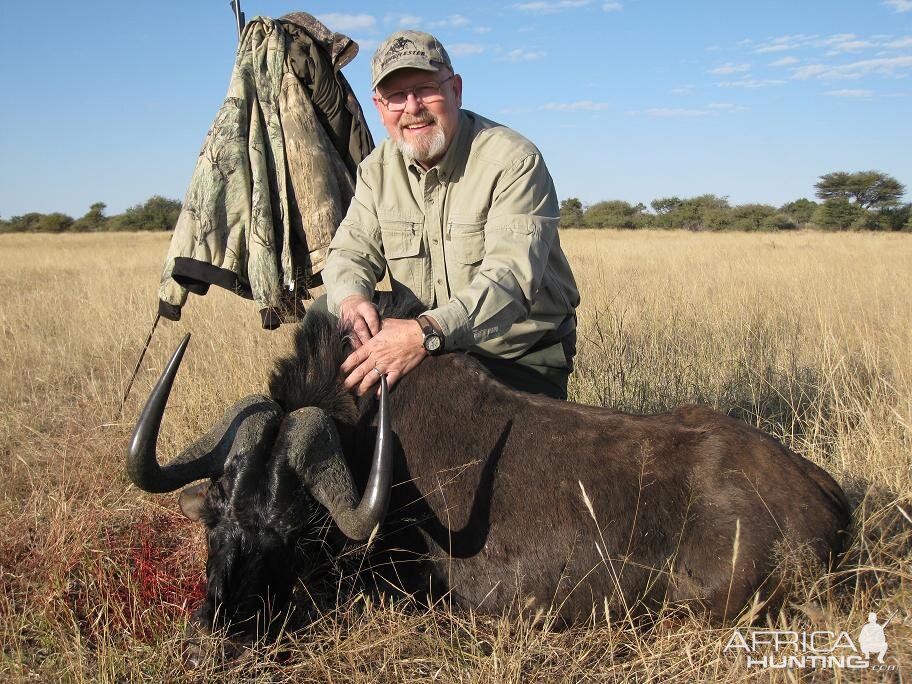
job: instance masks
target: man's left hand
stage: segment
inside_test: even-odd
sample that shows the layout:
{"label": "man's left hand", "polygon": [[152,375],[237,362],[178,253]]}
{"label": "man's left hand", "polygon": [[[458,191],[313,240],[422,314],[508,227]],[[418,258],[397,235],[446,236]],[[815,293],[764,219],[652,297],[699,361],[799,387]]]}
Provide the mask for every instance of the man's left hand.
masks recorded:
{"label": "man's left hand", "polygon": [[428,355],[423,345],[424,335],[420,325],[415,319],[382,319],[380,331],[348,356],[341,366],[341,371],[347,376],[344,382],[346,389],[357,388],[357,394],[362,395],[378,382],[381,373],[386,375],[388,386],[392,387],[399,379],[417,366]]}

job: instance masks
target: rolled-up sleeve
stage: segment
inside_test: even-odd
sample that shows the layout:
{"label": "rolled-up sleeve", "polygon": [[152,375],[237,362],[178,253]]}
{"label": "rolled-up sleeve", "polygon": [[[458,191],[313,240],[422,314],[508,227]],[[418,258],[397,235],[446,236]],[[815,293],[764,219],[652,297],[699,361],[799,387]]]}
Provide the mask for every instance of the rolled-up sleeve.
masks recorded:
{"label": "rolled-up sleeve", "polygon": [[362,165],[359,166],[355,193],[345,217],[336,232],[330,244],[323,279],[327,286],[327,306],[331,312],[338,314],[340,302],[350,295],[360,294],[369,299],[373,296],[377,282],[382,278],[385,271],[385,261],[382,252],[380,229],[372,196],[373,190]]}
{"label": "rolled-up sleeve", "polygon": [[463,349],[502,335],[516,322],[528,318],[531,305],[541,284],[559,222],[559,206],[552,179],[540,154],[529,154],[502,170],[493,190],[492,201],[484,228],[484,257],[468,286],[452,293],[449,302],[426,312],[439,323],[445,336],[447,349]]}

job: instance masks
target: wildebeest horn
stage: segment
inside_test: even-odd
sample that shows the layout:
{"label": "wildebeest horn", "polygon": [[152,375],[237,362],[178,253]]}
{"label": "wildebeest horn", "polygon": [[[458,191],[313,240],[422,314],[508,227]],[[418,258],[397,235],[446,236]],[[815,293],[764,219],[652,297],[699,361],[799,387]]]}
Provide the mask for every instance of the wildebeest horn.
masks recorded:
{"label": "wildebeest horn", "polygon": [[364,495],[356,506],[357,494],[351,473],[343,454],[336,426],[323,410],[316,407],[304,407],[289,414],[282,425],[273,451],[277,456],[284,451],[290,466],[294,468],[313,497],[328,510],[335,523],[348,538],[358,541],[365,540],[385,516],[389,498],[392,473],[392,436],[388,406],[388,390],[386,378],[382,376],[377,436],[371,470]]}
{"label": "wildebeest horn", "polygon": [[209,431],[163,467],[159,465],[156,453],[157,438],[162,418],[172,385],[190,338],[189,332],[175,351],[148,398],[137,422],[127,450],[127,473],[136,486],[148,492],[161,493],[173,491],[193,481],[221,475],[226,460],[230,454],[270,447],[272,435],[278,429],[283,413],[277,403],[268,397],[255,395],[244,398],[227,411]]}

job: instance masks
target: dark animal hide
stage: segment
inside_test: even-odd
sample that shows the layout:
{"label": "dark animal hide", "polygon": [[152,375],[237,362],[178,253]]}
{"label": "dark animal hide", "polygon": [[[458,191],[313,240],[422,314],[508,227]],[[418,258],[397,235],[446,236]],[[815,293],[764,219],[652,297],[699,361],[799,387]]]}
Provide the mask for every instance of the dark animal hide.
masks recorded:
{"label": "dark animal hide", "polygon": [[[395,467],[387,516],[366,558],[359,559],[360,577],[382,590],[445,596],[456,606],[487,612],[549,610],[561,621],[577,621],[604,607],[621,616],[653,611],[667,602],[686,604],[719,620],[738,614],[759,591],[761,599],[775,599],[785,587],[784,556],[801,554],[821,571],[840,554],[850,519],[849,506],[841,489],[824,471],[755,428],[704,406],[684,406],[654,416],[640,416],[516,392],[496,382],[472,356],[456,353],[429,358],[399,382],[390,397]],[[239,625],[264,624],[273,608],[288,605],[294,582],[310,596],[346,543],[289,463],[270,451],[275,427],[252,449],[230,456],[221,475],[185,491],[181,506],[209,529],[209,594],[198,616],[207,628],[221,617]],[[367,479],[376,429],[375,401],[371,395],[359,401],[342,387],[338,368],[348,351],[345,334],[326,316],[310,315],[297,333],[295,354],[278,361],[269,381],[270,398],[257,398],[276,406],[276,425],[299,407],[319,406],[331,419],[359,492]]]}

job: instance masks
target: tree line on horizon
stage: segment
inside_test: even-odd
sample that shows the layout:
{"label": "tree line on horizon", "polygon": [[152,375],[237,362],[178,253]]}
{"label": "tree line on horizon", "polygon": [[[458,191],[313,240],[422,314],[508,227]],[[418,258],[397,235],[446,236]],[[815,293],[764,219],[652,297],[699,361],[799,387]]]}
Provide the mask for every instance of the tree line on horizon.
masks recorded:
{"label": "tree line on horizon", "polygon": [[[879,171],[843,172],[824,174],[815,185],[816,196],[821,202],[801,198],[777,207],[765,204],[730,205],[726,197],[708,194],[690,198],[668,197],[654,199],[648,207],[641,203],[634,205],[622,200],[600,201],[587,206],[574,196],[560,202],[560,228],[679,229],[695,231],[746,231],[794,229],[912,231],[912,203],[900,203],[906,188],[898,180]],[[121,214],[106,216],[104,202],[93,203],[86,214],[77,219],[58,212],[47,214],[33,212],[0,220],[0,233],[21,232],[50,233],[120,231],[165,231],[173,229],[181,209],[181,202],[156,195],[143,203],[130,207]]]}
{"label": "tree line on horizon", "polygon": [[560,228],[675,229],[698,231],[770,231],[803,228],[816,228],[826,230],[851,230],[912,231],[912,203],[900,203],[906,188],[898,180],[879,171],[843,172],[824,174],[815,185],[816,196],[821,202],[801,198],[779,206],[752,203],[732,206],[725,197],[709,194],[690,198],[668,197],[654,199],[648,207],[641,203],[634,205],[622,200],[599,201],[587,206],[573,196],[560,203]]}
{"label": "tree line on horizon", "polygon": [[19,216],[14,216],[7,220],[0,219],[0,233],[19,232],[53,233],[72,232],[135,231],[163,231],[172,230],[176,223],[182,206],[180,201],[169,199],[159,195],[154,195],[145,202],[132,206],[120,214],[109,216],[105,215],[106,204],[102,202],[93,203],[86,214],[77,219],[65,214],[57,212],[47,214],[32,212]]}

